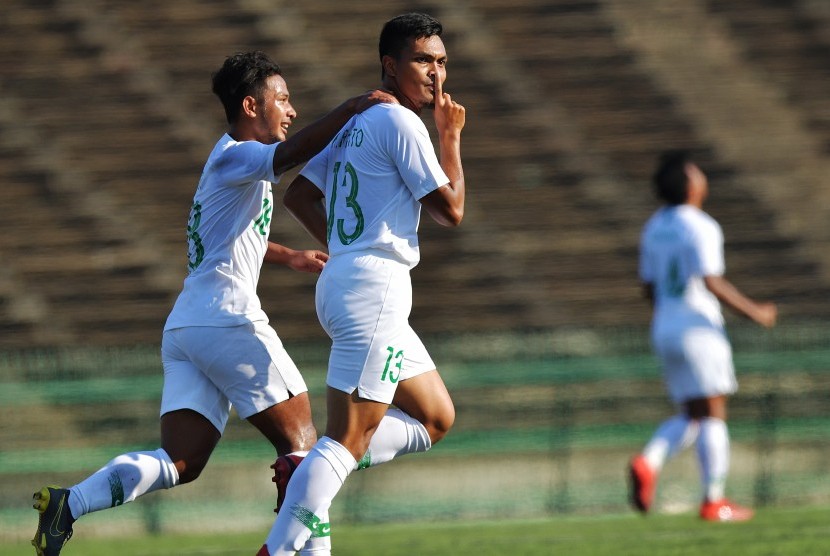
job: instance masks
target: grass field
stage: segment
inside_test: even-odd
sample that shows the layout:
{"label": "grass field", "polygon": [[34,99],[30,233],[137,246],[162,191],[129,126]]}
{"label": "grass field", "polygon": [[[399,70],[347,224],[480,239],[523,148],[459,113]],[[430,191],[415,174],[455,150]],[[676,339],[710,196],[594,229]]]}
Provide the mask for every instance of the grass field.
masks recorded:
{"label": "grass field", "polygon": [[[796,556],[821,556],[830,554],[830,508],[805,507],[785,509],[761,509],[752,522],[716,524],[700,522],[694,515],[660,515],[643,518],[633,514],[589,517],[567,517],[530,521],[467,522],[367,525],[343,525],[335,530],[334,553],[338,556],[353,556],[369,554],[380,556],[421,556],[442,555],[465,556],[539,556],[546,555],[588,556],[625,555],[669,556]],[[108,539],[73,539],[61,554],[68,556],[140,556],[159,555],[182,556],[253,556],[263,541],[263,534],[230,534],[199,536],[164,535],[155,537]],[[35,553],[26,543],[15,543],[0,548],[0,556],[17,556]]]}

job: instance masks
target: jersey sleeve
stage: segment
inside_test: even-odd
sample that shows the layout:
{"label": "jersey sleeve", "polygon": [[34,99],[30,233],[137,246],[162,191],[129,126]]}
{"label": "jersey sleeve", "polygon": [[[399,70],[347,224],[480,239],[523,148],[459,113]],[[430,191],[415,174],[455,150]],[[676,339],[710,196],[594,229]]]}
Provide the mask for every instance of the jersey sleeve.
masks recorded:
{"label": "jersey sleeve", "polygon": [[328,146],[312,158],[303,168],[299,173],[312,183],[325,194],[327,173],[328,155],[330,147]]}
{"label": "jersey sleeve", "polygon": [[222,154],[215,164],[216,168],[223,176],[224,182],[236,185],[246,185],[261,180],[277,183],[280,176],[274,175],[273,162],[276,149],[280,143],[265,144],[254,141],[244,141],[231,144]]}
{"label": "jersey sleeve", "polygon": [[392,123],[388,128],[389,133],[386,138],[387,150],[391,155],[403,181],[415,199],[420,199],[440,187],[449,183],[449,179],[441,167],[425,125],[418,116],[406,109],[390,111]]}

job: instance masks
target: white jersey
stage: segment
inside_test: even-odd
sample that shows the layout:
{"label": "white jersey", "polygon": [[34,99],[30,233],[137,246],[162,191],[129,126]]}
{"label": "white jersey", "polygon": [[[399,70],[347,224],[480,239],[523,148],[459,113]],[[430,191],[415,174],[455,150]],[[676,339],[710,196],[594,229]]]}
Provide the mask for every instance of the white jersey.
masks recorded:
{"label": "white jersey", "polygon": [[655,307],[653,323],[653,334],[658,335],[663,331],[678,330],[704,322],[716,328],[722,328],[724,323],[718,299],[705,287],[704,276],[721,276],[725,270],[722,230],[716,221],[703,211],[690,205],[663,206],[647,222],[641,235],[639,273],[641,281],[653,285]]}
{"label": "white jersey", "polygon": [[165,330],[191,326],[235,326],[247,323],[268,321],[256,292],[260,272],[267,246],[273,205],[272,184],[279,181],[273,170],[273,156],[278,143],[268,145],[253,141],[238,142],[226,134],[217,143],[206,162],[193,202],[187,228],[188,250],[188,273],[181,292],[165,324]]}
{"label": "white jersey", "polygon": [[300,173],[323,191],[326,199],[328,246],[330,256],[351,252],[373,250],[385,251],[411,268],[417,264],[420,258],[417,232],[421,207],[419,199],[438,188],[449,183],[449,179],[441,168],[425,125],[415,113],[399,105],[379,104],[353,117],[327,147],[307,164]]}

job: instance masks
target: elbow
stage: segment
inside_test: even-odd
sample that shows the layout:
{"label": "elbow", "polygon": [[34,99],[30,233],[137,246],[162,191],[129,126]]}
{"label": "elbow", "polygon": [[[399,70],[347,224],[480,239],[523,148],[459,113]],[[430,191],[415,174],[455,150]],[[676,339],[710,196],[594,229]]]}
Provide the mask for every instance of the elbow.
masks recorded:
{"label": "elbow", "polygon": [[454,210],[449,210],[444,212],[438,220],[439,224],[448,227],[456,227],[460,225],[463,219],[464,213],[463,209],[456,209]]}
{"label": "elbow", "polygon": [[464,213],[463,209],[461,210],[455,211],[450,215],[449,220],[448,227],[456,227],[460,225],[463,219]]}
{"label": "elbow", "polygon": [[425,209],[432,219],[441,226],[450,227],[455,227],[459,226],[463,219],[464,213],[464,200],[463,195],[459,198],[448,197],[444,192],[445,188],[440,188],[420,200]]}

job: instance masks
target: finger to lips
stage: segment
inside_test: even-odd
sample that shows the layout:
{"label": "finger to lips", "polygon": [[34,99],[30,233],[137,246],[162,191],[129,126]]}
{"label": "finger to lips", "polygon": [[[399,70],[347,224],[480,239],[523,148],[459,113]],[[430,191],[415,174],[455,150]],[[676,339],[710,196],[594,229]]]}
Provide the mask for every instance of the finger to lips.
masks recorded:
{"label": "finger to lips", "polygon": [[443,101],[443,97],[442,84],[437,74],[434,74],[433,77],[434,101],[438,103]]}

